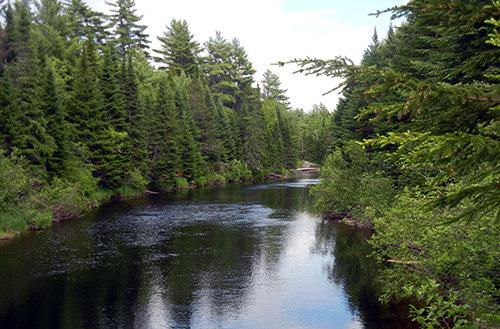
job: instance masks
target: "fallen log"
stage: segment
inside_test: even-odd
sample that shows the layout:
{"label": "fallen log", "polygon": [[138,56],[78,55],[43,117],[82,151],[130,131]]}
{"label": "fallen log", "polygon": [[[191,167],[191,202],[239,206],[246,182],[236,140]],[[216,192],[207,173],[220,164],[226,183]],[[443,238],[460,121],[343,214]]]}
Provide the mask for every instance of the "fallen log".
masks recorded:
{"label": "fallen log", "polygon": [[286,176],[274,173],[270,173],[272,174],[268,174],[267,177],[269,179],[287,179],[287,177]]}
{"label": "fallen log", "polygon": [[391,259],[390,259],[386,260],[387,263],[397,264],[408,265],[415,265],[420,263],[418,261],[410,260]]}

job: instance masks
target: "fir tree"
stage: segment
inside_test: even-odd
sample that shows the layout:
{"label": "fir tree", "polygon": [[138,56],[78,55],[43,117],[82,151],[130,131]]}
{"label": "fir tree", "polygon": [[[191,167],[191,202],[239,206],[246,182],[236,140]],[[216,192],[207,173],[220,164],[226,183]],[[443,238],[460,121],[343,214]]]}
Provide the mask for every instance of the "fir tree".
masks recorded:
{"label": "fir tree", "polygon": [[139,104],[137,81],[135,75],[135,70],[132,62],[133,58],[129,53],[126,62],[122,62],[121,75],[122,88],[124,97],[124,106],[129,145],[127,147],[130,165],[140,171],[138,172],[145,173],[145,160],[147,152],[146,147],[146,141],[144,109]]}
{"label": "fir tree", "polygon": [[55,75],[53,69],[50,64],[46,64],[46,68],[44,74],[44,78],[41,99],[42,100],[41,104],[44,114],[47,119],[47,132],[52,138],[55,144],[54,150],[48,158],[46,163],[47,171],[54,177],[62,176],[64,172],[66,162],[69,157],[68,141],[69,139],[69,129],[61,100],[60,90],[57,85]]}
{"label": "fir tree", "polygon": [[185,76],[181,76],[174,80],[175,96],[175,101],[177,113],[177,121],[179,124],[178,142],[179,148],[179,158],[181,175],[191,183],[201,177],[204,173],[204,162],[197,139],[197,129],[194,121],[192,117],[187,93],[188,87],[188,80]]}
{"label": "fir tree", "polygon": [[19,155],[27,157],[33,163],[43,165],[54,149],[53,139],[46,132],[47,121],[41,108],[40,103],[42,74],[41,67],[34,49],[31,37],[32,21],[32,14],[27,3],[16,0],[12,14],[12,22],[13,26],[9,28],[10,37],[12,41],[12,51],[14,56],[11,63],[6,67],[2,78],[3,86],[0,97],[4,106],[3,111],[2,130],[8,152],[16,151]]}
{"label": "fir tree", "polygon": [[155,110],[152,113],[151,126],[148,128],[152,131],[150,136],[148,148],[150,165],[148,178],[153,189],[168,190],[175,187],[175,180],[178,167],[178,142],[177,138],[179,123],[176,116],[175,106],[176,106],[172,88],[172,82],[163,74],[160,80],[158,86]]}
{"label": "fir tree", "polygon": [[160,57],[155,57],[156,61],[163,64],[175,75],[183,73],[190,77],[195,77],[199,75],[199,54],[201,51],[200,45],[195,41],[189,30],[189,26],[185,20],[177,20],[173,19],[167,28],[167,32],[163,32],[165,34],[157,39],[161,42],[161,49],[154,51],[160,55]]}

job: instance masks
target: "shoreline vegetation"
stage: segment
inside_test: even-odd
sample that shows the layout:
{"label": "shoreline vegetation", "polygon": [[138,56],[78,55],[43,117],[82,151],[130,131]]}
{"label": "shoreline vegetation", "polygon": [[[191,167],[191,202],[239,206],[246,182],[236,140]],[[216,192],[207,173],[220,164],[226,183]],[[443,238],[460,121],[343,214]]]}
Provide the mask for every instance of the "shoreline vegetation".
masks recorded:
{"label": "shoreline vegetation", "polygon": [[[135,198],[160,195],[186,189],[209,188],[213,188],[225,186],[231,184],[235,184],[247,182],[285,180],[299,178],[300,174],[292,170],[288,170],[280,173],[269,173],[263,176],[247,176],[234,179],[217,178],[202,185],[191,184],[181,181],[178,186],[169,190],[161,191],[154,191],[146,189],[139,190],[133,187],[122,188],[116,191],[106,190],[101,189],[93,191],[86,196],[82,194],[72,200],[71,196],[75,191],[66,190],[59,196],[63,197],[59,200],[50,199],[45,195],[39,195],[31,199],[44,199],[47,205],[52,205],[45,209],[45,215],[43,210],[34,210],[28,212],[30,216],[34,216],[35,221],[23,216],[23,212],[14,210],[14,214],[18,216],[14,219],[16,223],[12,225],[18,229],[10,229],[5,230],[5,226],[0,229],[0,242],[10,240],[27,232],[32,231],[39,231],[53,225],[62,223],[68,220],[76,220],[84,215],[92,209],[97,208],[109,202],[117,202]],[[53,186],[48,188],[55,190],[49,193],[56,193],[57,187]],[[19,222],[24,220],[25,225]],[[41,193],[47,193],[46,190]]]}
{"label": "shoreline vegetation", "polygon": [[343,56],[328,60],[308,58],[292,60],[281,65],[298,65],[298,72],[344,79],[340,86],[341,98],[332,117],[332,148],[321,167],[320,183],[311,188],[315,211],[328,219],[354,226],[371,228],[373,233],[369,240],[373,257],[380,266],[376,279],[383,302],[408,300],[411,310],[411,318],[422,328],[482,329],[499,327],[499,270],[498,245],[500,213],[500,92],[499,88],[500,38],[500,1],[411,0],[407,3],[375,14],[389,13],[405,21],[397,28],[391,27],[385,39],[379,40],[376,32],[360,63],[356,64]]}

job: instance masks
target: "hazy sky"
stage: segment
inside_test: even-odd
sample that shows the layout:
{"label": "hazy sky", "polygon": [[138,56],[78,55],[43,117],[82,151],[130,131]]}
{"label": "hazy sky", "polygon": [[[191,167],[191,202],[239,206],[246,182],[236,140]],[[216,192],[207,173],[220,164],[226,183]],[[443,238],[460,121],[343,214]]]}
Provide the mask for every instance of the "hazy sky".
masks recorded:
{"label": "hazy sky", "polygon": [[[322,103],[332,110],[337,102],[338,95],[321,96],[337,83],[333,79],[310,77],[291,74],[292,68],[281,68],[270,64],[279,61],[308,56],[328,59],[338,55],[344,55],[358,62],[364,50],[370,43],[374,27],[377,27],[380,37],[386,34],[391,16],[387,14],[377,18],[367,15],[371,12],[407,2],[403,0],[217,0],[136,0],[138,13],[143,15],[143,23],[148,26],[148,32],[154,49],[158,44],[156,37],[164,32],[172,18],[187,20],[196,39],[202,44],[219,29],[226,39],[239,38],[248,53],[249,57],[257,71],[256,80],[260,80],[263,72],[269,68],[279,75],[290,99],[292,106],[309,110],[313,104]],[[85,0],[99,11],[107,11],[105,0]]]}

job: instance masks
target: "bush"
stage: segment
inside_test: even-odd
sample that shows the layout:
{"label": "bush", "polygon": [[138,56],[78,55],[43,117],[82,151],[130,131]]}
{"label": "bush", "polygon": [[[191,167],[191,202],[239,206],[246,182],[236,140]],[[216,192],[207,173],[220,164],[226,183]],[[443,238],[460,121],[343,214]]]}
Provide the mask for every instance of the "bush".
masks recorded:
{"label": "bush", "polygon": [[373,165],[364,149],[358,145],[353,143],[347,145],[341,149],[337,149],[329,156],[321,169],[321,183],[311,188],[311,193],[315,200],[314,207],[317,212],[324,213],[332,213],[350,216],[362,221],[367,221],[382,213],[392,202],[394,194],[392,180],[384,175]]}
{"label": "bush", "polygon": [[183,177],[178,177],[177,176],[175,185],[177,189],[185,189],[189,188],[189,184],[187,180]]}
{"label": "bush", "polygon": [[461,207],[445,210],[436,210],[429,207],[434,197],[407,190],[398,197],[393,207],[382,216],[374,221],[376,233],[370,241],[374,249],[373,255],[383,264],[390,258],[392,265],[383,269],[379,281],[384,293],[385,301],[391,298],[413,300],[412,316],[424,328],[487,328],[493,324],[488,324],[488,318],[493,317],[496,311],[496,297],[498,293],[495,283],[498,266],[498,240],[499,232],[491,214],[488,220],[470,222],[460,221],[444,224],[444,219],[455,215],[465,209]]}
{"label": "bush", "polygon": [[131,187],[137,191],[144,191],[148,183],[148,180],[137,170],[133,170],[129,175],[129,177],[126,184],[124,185]]}
{"label": "bush", "polygon": [[214,185],[222,185],[226,184],[226,179],[223,175],[214,173],[208,176],[208,183]]}
{"label": "bush", "polygon": [[85,177],[83,182],[69,182],[68,180],[59,178],[54,179],[51,184],[45,187],[41,194],[41,198],[47,207],[53,211],[55,221],[58,221],[65,218],[76,216],[89,209],[100,200],[99,191],[96,186],[90,188],[90,184],[85,187],[87,188],[81,188],[88,183],[86,174],[79,177]]}
{"label": "bush", "polygon": [[248,180],[252,178],[252,173],[246,164],[241,161],[237,160],[232,160],[232,161],[224,165],[222,169],[221,173],[227,181],[231,182],[235,182],[244,180]]}
{"label": "bush", "polygon": [[51,220],[51,215],[49,209],[44,202],[40,192],[44,187],[43,180],[39,179],[30,171],[27,163],[24,159],[16,157],[6,157],[0,151],[0,232],[13,232],[24,231],[30,226],[40,227],[50,224]]}

